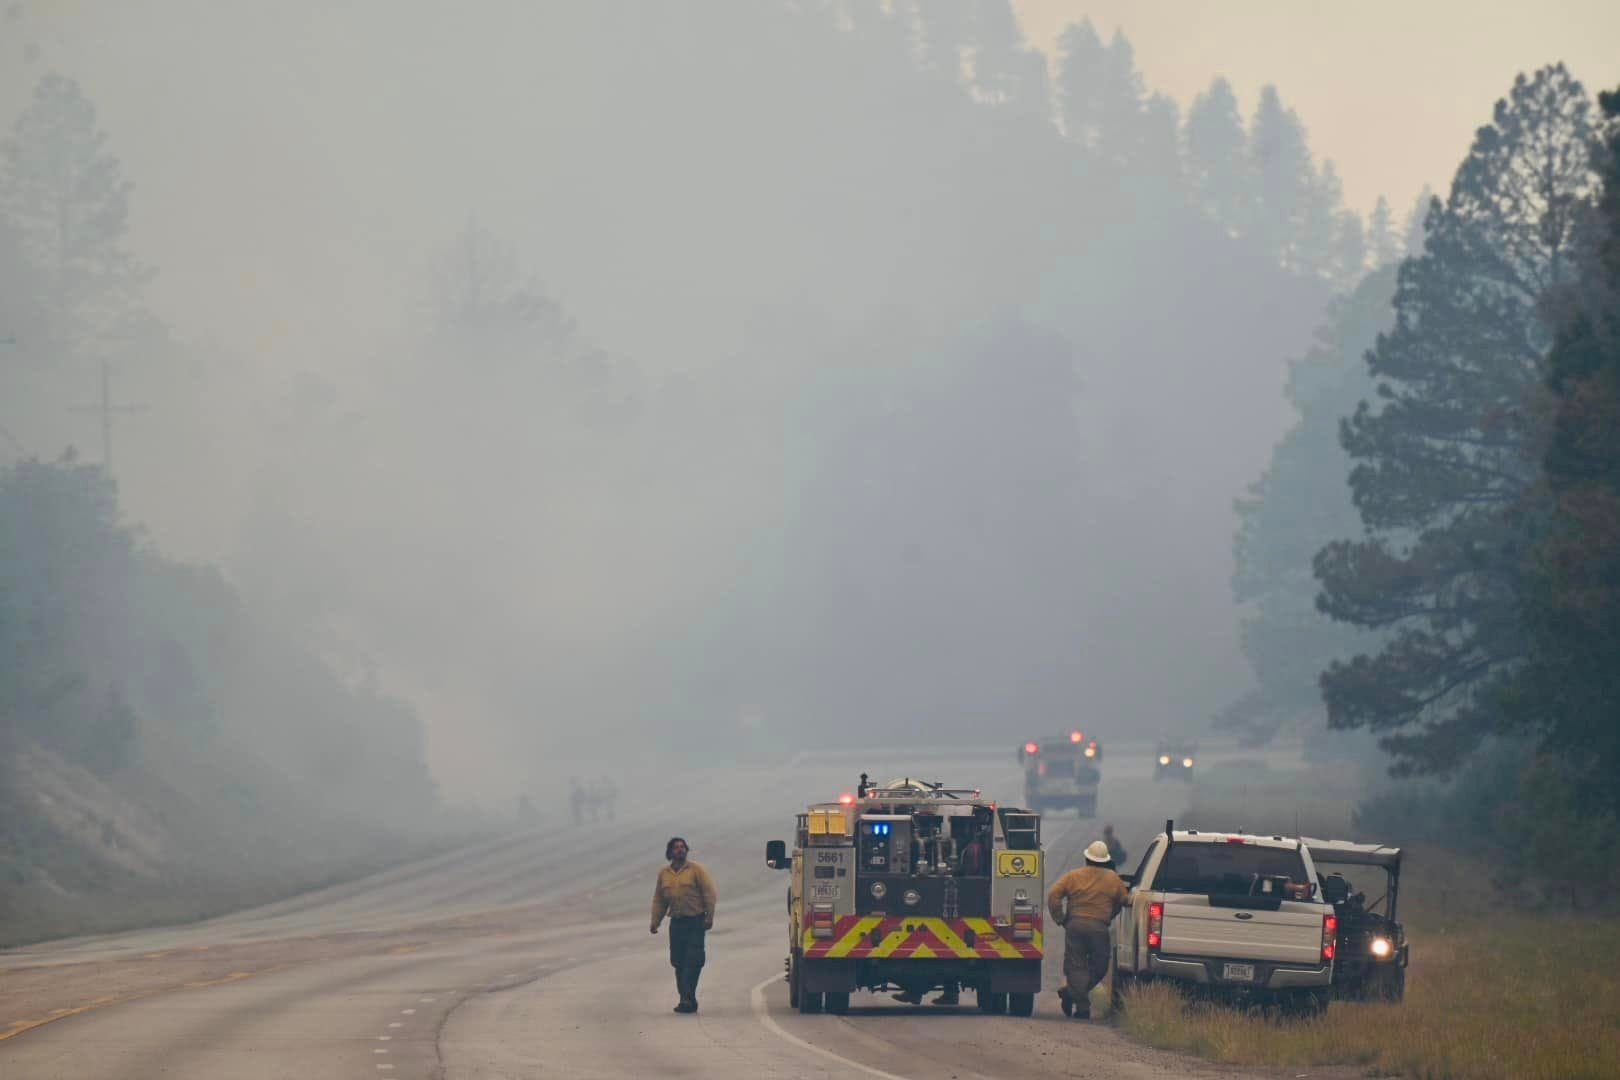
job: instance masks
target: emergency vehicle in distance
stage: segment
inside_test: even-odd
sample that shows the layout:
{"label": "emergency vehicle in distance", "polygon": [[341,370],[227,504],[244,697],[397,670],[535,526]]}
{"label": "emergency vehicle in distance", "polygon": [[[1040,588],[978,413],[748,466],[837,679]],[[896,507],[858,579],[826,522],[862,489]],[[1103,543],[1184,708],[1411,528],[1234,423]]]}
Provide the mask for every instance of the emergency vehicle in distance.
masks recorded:
{"label": "emergency vehicle in distance", "polygon": [[1028,810],[999,806],[975,789],[953,789],[908,778],[872,785],[863,773],[856,791],[799,813],[792,854],[780,840],[767,844],[767,866],[790,871],[787,976],[790,1004],[803,1013],[847,1011],[852,991],[899,989],[916,998],[933,990],[973,989],[982,1012],[1030,1016],[1041,984],[1044,884],[1039,815]]}
{"label": "emergency vehicle in distance", "polygon": [[1027,741],[1018,748],[1018,759],[1025,772],[1025,800],[1033,811],[1074,808],[1082,819],[1096,816],[1102,747],[1096,739],[1087,739],[1083,732],[1076,730],[1066,736]]}

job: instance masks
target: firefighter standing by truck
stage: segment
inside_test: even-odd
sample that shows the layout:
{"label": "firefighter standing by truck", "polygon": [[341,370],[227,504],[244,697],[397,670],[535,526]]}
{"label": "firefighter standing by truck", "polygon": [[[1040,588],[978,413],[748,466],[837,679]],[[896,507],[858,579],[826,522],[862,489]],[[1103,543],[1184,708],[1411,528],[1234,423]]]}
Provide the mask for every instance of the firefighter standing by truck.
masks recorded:
{"label": "firefighter standing by truck", "polygon": [[1053,921],[1065,928],[1064,986],[1058,991],[1064,1015],[1084,1019],[1090,1017],[1089,993],[1107,974],[1110,948],[1109,925],[1127,899],[1127,887],[1110,865],[1111,857],[1107,843],[1098,839],[1084,850],[1085,866],[1067,872],[1052,886],[1047,899]]}
{"label": "firefighter standing by truck", "polygon": [[650,932],[656,934],[665,915],[670,915],[669,943],[671,964],[675,971],[679,1000],[673,1011],[678,1013],[698,1012],[696,989],[705,958],[706,932],[713,927],[718,892],[711,877],[702,866],[688,858],[689,846],[682,837],[673,837],[667,842],[665,855],[670,864],[659,871],[652,904]]}

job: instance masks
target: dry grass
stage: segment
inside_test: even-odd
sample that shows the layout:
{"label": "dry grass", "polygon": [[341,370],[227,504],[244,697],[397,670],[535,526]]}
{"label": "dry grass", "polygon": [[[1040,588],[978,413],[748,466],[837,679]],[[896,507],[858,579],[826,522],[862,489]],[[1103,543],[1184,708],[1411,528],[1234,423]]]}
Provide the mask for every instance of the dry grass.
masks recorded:
{"label": "dry grass", "polygon": [[1403,1004],[1359,1004],[1335,1001],[1324,1018],[1308,1021],[1275,1021],[1226,1007],[1187,1003],[1173,987],[1162,984],[1143,986],[1128,995],[1121,1023],[1127,1032],[1150,1045],[1180,1050],[1221,1062],[1262,1066],[1350,1065],[1364,1067],[1369,1075],[1490,1078],[1620,1077],[1620,929],[1611,920],[1505,915],[1500,918],[1426,930],[1408,926],[1414,954]]}

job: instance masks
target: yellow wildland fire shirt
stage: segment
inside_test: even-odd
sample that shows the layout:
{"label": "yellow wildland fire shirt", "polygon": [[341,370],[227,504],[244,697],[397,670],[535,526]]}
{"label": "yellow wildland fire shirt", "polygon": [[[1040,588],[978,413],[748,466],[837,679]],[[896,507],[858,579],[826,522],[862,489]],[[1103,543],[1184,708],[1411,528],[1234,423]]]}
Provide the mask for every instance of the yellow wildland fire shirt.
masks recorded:
{"label": "yellow wildland fire shirt", "polygon": [[700,864],[688,859],[679,871],[666,865],[659,872],[651,909],[652,926],[657,926],[667,913],[670,917],[685,917],[702,915],[712,920],[716,909],[717,892],[712,878]]}
{"label": "yellow wildland fire shirt", "polygon": [[1088,918],[1105,923],[1110,922],[1127,900],[1128,891],[1122,879],[1112,870],[1102,866],[1088,865],[1068,871],[1060,877],[1048,893],[1048,907],[1054,922],[1062,924],[1064,920],[1064,899],[1067,903],[1067,919]]}

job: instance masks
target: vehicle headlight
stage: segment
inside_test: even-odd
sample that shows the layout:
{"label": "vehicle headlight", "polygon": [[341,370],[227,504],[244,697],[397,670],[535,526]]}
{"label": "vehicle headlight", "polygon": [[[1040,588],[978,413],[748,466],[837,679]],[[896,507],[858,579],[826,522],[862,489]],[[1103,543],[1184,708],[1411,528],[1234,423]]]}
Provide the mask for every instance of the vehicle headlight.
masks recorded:
{"label": "vehicle headlight", "polygon": [[1378,959],[1387,959],[1393,952],[1393,944],[1387,937],[1374,937],[1370,944],[1370,950],[1373,956]]}
{"label": "vehicle headlight", "polygon": [[1088,746],[1084,751],[1084,756],[1088,758],[1094,758],[1096,755],[1096,748]]}
{"label": "vehicle headlight", "polygon": [[1190,768],[1193,766],[1193,760],[1190,756],[1182,760],[1183,767]]}
{"label": "vehicle headlight", "polygon": [[1159,765],[1169,765],[1171,761],[1170,757],[1167,755],[1161,755],[1158,760]]}
{"label": "vehicle headlight", "polygon": [[887,888],[884,882],[880,881],[876,881],[871,884],[870,894],[874,899],[881,900],[887,895]]}
{"label": "vehicle headlight", "polygon": [[907,906],[915,906],[920,902],[921,898],[920,892],[915,889],[908,889],[903,894],[902,898],[903,902]]}

